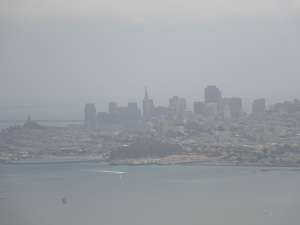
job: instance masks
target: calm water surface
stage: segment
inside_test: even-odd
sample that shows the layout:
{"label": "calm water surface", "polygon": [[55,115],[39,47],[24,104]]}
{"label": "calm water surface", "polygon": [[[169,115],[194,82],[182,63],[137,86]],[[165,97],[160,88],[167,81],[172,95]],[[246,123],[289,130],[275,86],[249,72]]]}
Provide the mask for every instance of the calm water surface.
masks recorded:
{"label": "calm water surface", "polygon": [[[300,218],[300,172],[283,170],[264,172],[259,167],[224,167],[189,165],[153,166],[113,166],[102,163],[78,163],[72,164],[0,165],[0,195],[5,198],[0,200],[0,224],[7,225],[51,225],[55,224],[68,225],[96,224],[107,225],[187,225],[192,224],[215,225],[234,225],[299,224]],[[108,171],[118,171],[127,172],[122,174],[105,172]],[[63,196],[67,199],[67,204],[62,203]],[[58,160],[56,159],[43,159],[47,160]],[[33,160],[25,160],[26,163]]]}

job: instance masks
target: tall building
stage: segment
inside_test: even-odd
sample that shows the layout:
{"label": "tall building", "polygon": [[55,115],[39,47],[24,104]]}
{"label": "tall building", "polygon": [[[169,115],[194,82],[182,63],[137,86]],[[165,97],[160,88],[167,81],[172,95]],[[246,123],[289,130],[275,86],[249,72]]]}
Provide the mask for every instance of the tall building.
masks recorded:
{"label": "tall building", "polygon": [[266,109],[265,103],[265,99],[264,98],[261,98],[254,100],[252,104],[252,114],[256,117],[260,117],[264,115],[265,115]]}
{"label": "tall building", "polygon": [[299,99],[295,98],[297,99],[294,99],[293,103],[289,104],[288,103],[287,112],[290,113],[300,112],[300,103]]}
{"label": "tall building", "polygon": [[175,112],[175,108],[171,106],[170,106],[166,109],[168,109],[167,113],[167,117],[169,122],[172,121],[176,120],[175,119],[175,114],[176,116]]}
{"label": "tall building", "polygon": [[225,121],[227,121],[231,120],[232,116],[231,107],[227,104],[226,104],[223,109],[223,117]]}
{"label": "tall building", "polygon": [[239,118],[241,117],[243,112],[242,107],[242,98],[230,98],[229,105],[230,105],[231,113],[232,118],[237,119],[235,118]]}
{"label": "tall building", "polygon": [[118,112],[117,111],[117,103],[114,102],[110,102],[109,105],[109,112],[110,114]]}
{"label": "tall building", "polygon": [[141,114],[139,108],[138,110],[138,106],[136,102],[129,102],[127,107],[128,115],[128,120],[131,121],[137,121],[141,119]]}
{"label": "tall building", "polygon": [[220,102],[220,108],[224,115],[224,108],[227,104],[228,105],[230,106],[231,116],[232,119],[236,119],[240,118],[243,112],[242,107],[242,98],[238,98],[232,97],[234,98],[222,98]]}
{"label": "tall building", "polygon": [[148,95],[147,88],[148,87],[145,87],[145,93],[143,101],[143,120],[144,122],[148,122],[150,121],[152,112],[154,107],[153,105],[153,101],[151,98],[150,100]]}
{"label": "tall building", "polygon": [[205,113],[206,111],[206,116],[209,117],[214,118],[218,116],[217,103],[206,103],[206,108]]}
{"label": "tall building", "polygon": [[180,98],[179,103],[179,110],[178,117],[182,120],[183,120],[185,111],[186,111],[187,107],[186,99],[184,98]]}
{"label": "tall building", "polygon": [[222,97],[222,94],[220,90],[214,85],[210,85],[206,87],[204,91],[205,97],[205,101],[206,105],[208,103],[217,103],[218,106],[219,104],[219,103]]}
{"label": "tall building", "polygon": [[172,108],[174,110],[174,114],[177,115],[179,112],[179,97],[177,96],[175,96],[169,99],[169,108]]}
{"label": "tall building", "polygon": [[119,107],[117,108],[117,112],[116,114],[118,123],[122,125],[122,130],[125,131],[136,131],[140,129],[141,118],[141,114],[140,110],[139,110],[136,102],[129,102],[127,106],[125,107]]}
{"label": "tall building", "polygon": [[115,113],[99,112],[97,112],[97,123],[98,127],[100,127],[104,124],[116,124],[118,121],[117,114]]}
{"label": "tall building", "polygon": [[158,121],[157,127],[157,131],[158,133],[163,135],[167,133],[168,131],[168,122],[163,118],[159,118]]}
{"label": "tall building", "polygon": [[194,114],[201,115],[205,115],[205,103],[200,101],[196,102],[195,101],[193,107],[194,109]]}
{"label": "tall building", "polygon": [[139,110],[136,102],[129,102],[127,106],[125,107],[118,107],[117,110],[117,115],[118,121],[122,124],[128,124],[136,122],[140,120],[141,118],[141,114],[140,110]]}
{"label": "tall building", "polygon": [[168,115],[168,107],[162,106],[157,106],[156,108],[155,106],[153,113],[153,117],[160,117],[162,116],[167,117]]}
{"label": "tall building", "polygon": [[85,106],[85,126],[90,127],[95,127],[96,123],[96,109],[93,103],[87,103]]}

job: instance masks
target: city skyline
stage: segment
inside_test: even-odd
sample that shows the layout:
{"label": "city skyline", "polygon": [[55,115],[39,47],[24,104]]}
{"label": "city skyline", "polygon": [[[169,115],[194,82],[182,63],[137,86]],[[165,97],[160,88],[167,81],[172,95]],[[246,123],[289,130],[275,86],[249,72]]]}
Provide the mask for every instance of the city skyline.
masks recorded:
{"label": "city skyline", "polygon": [[[194,101],[192,110],[187,109],[187,103],[185,98],[180,96],[174,96],[169,99],[169,105],[155,105],[154,100],[149,97],[147,85],[145,88],[144,97],[142,101],[142,107],[139,109],[137,102],[128,102],[127,106],[118,106],[117,102],[112,101],[108,103],[108,110],[103,111],[97,110],[96,111],[93,103],[87,103],[86,107],[91,104],[94,109],[93,115],[91,119],[87,119],[87,113],[85,113],[85,125],[88,127],[98,126],[103,127],[100,129],[111,129],[113,124],[125,125],[125,127],[135,130],[140,130],[143,123],[146,127],[145,130],[152,130],[154,123],[157,129],[160,129],[158,124],[166,124],[169,122],[187,122],[194,121],[200,118],[210,121],[214,121],[215,119],[223,121],[229,121],[242,118],[247,115],[243,109],[243,102],[242,98],[222,96],[222,92],[216,85],[208,85],[204,90],[204,100],[200,101]],[[285,113],[298,112],[300,108],[298,98],[293,101],[278,102],[270,107],[269,112],[272,113]],[[267,110],[264,98],[257,98],[252,103],[251,113],[247,114],[257,118],[262,118],[267,115]]]}
{"label": "city skyline", "polygon": [[[20,3],[2,0],[0,10],[0,28],[2,32],[0,39],[0,109],[22,107],[26,111],[32,108],[52,106],[58,108],[64,105],[77,108],[88,102],[94,102],[99,110],[106,110],[108,101],[114,101],[124,106],[129,102],[137,102],[140,109],[145,85],[151,90],[151,97],[156,105],[167,105],[169,97],[176,96],[186,97],[187,108],[191,110],[194,102],[204,100],[203,89],[208,85],[215,85],[221,89],[224,96],[243,98],[243,109],[250,113],[252,101],[258,98],[265,98],[267,107],[277,102],[290,101],[299,97],[299,71],[300,33],[298,28],[300,23],[300,6],[298,1],[273,0],[254,1],[232,0],[225,2],[220,0],[175,2],[169,0],[145,2],[137,4],[131,0],[118,1],[118,5],[105,0],[95,1],[47,1],[42,4],[36,0],[25,0]],[[0,117],[13,116],[11,112],[0,112]],[[73,112],[63,112],[67,116]]]}
{"label": "city skyline", "polygon": [[[151,97],[152,93],[148,94],[149,90],[147,86],[144,87],[144,98],[140,98],[140,101],[134,102],[136,101],[129,101],[120,103],[114,100],[111,100],[106,103],[104,103],[105,107],[100,107],[99,111],[110,112],[110,105],[112,104],[116,105],[113,107],[126,107],[130,103],[137,103],[138,108],[141,110],[142,114],[146,109],[146,114],[150,114],[149,113],[153,107],[170,106],[172,99],[178,98],[178,101],[184,98],[185,102],[185,110],[194,111],[194,103],[201,102],[205,104],[214,102],[219,104],[218,101],[226,101],[221,104],[223,108],[226,104],[229,104],[228,100],[233,99],[238,100],[240,105],[244,113],[251,114],[254,102],[258,101],[263,99],[266,111],[271,107],[278,103],[290,102],[291,104],[295,99],[299,99],[297,97],[289,100],[285,98],[283,101],[276,101],[272,104],[268,105],[266,104],[268,100],[262,96],[257,98],[253,99],[249,106],[245,107],[249,109],[248,111],[244,111],[244,100],[242,96],[233,96],[223,95],[222,89],[215,85],[207,85],[203,90],[204,96],[203,94],[203,99],[193,100],[195,101],[187,103],[185,96],[173,95],[168,97],[170,98],[165,99],[166,104],[156,104],[156,100]],[[215,89],[219,94],[218,98],[213,92],[207,92],[205,91],[210,88]],[[211,100],[210,97],[211,96],[216,99]],[[98,103],[92,103],[96,105]],[[146,116],[149,117],[149,115]]]}
{"label": "city skyline", "polygon": [[[267,111],[271,106],[273,106],[278,103],[288,102],[292,102],[299,98],[289,99],[285,99],[282,101],[274,101],[274,103],[268,105],[268,99],[263,97],[259,97],[250,102],[245,107],[244,98],[241,96],[229,96],[223,93],[221,88],[215,85],[207,85],[203,90],[203,97],[204,98],[192,101],[188,101],[185,96],[172,95],[165,99],[164,100],[165,104],[158,104],[156,99],[152,98],[153,94],[155,97],[155,92],[152,93],[150,88],[150,94],[148,94],[148,87],[144,85],[144,97],[140,97],[138,101],[130,101],[118,102],[112,99],[102,103],[89,101],[89,102],[74,104],[64,104],[36,105],[4,106],[0,106],[1,110],[0,116],[2,120],[19,119],[26,119],[28,114],[33,115],[35,119],[75,119],[77,120],[84,119],[84,105],[89,104],[94,105],[96,113],[99,112],[110,112],[112,106],[115,111],[117,107],[126,107],[132,103],[136,104],[142,115],[143,115],[144,106],[143,105],[147,98],[146,102],[150,101],[150,107],[169,107],[171,99],[178,98],[178,101],[184,98],[185,104],[185,110],[190,111],[194,113],[195,107],[195,103],[206,103],[205,94],[206,89],[210,87],[216,88],[217,91],[220,92],[220,96],[225,102],[221,103],[223,108],[227,104],[229,104],[230,99],[235,99],[240,101],[242,111],[248,115],[252,113],[253,103],[257,100],[264,99],[264,103]],[[6,113],[9,113],[13,116],[9,117]],[[45,112],[50,110],[49,114]]]}

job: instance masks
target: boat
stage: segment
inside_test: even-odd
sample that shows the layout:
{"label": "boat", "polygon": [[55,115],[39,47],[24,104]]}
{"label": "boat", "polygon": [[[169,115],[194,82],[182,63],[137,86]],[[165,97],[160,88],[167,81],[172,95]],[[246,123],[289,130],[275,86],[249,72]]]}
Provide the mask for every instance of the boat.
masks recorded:
{"label": "boat", "polygon": [[66,197],[63,197],[62,199],[62,203],[65,204],[67,203]]}

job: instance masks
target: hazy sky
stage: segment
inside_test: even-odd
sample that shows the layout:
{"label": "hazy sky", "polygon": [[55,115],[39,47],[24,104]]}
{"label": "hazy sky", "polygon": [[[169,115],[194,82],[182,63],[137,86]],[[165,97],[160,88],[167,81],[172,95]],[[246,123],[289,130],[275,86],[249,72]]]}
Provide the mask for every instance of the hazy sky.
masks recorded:
{"label": "hazy sky", "polygon": [[107,103],[111,101],[124,105],[135,100],[140,106],[144,95],[144,89],[147,84],[149,96],[154,100],[155,105],[168,105],[168,99],[174,95],[187,98],[190,110],[194,100],[204,100],[204,89],[207,85],[216,84],[223,93],[223,97],[242,97],[244,108],[249,110],[254,98],[265,97],[267,105],[293,99],[300,96],[300,0],[154,0],[148,1],[126,0],[0,0],[0,106],[83,104],[94,101],[98,110],[107,110]]}

